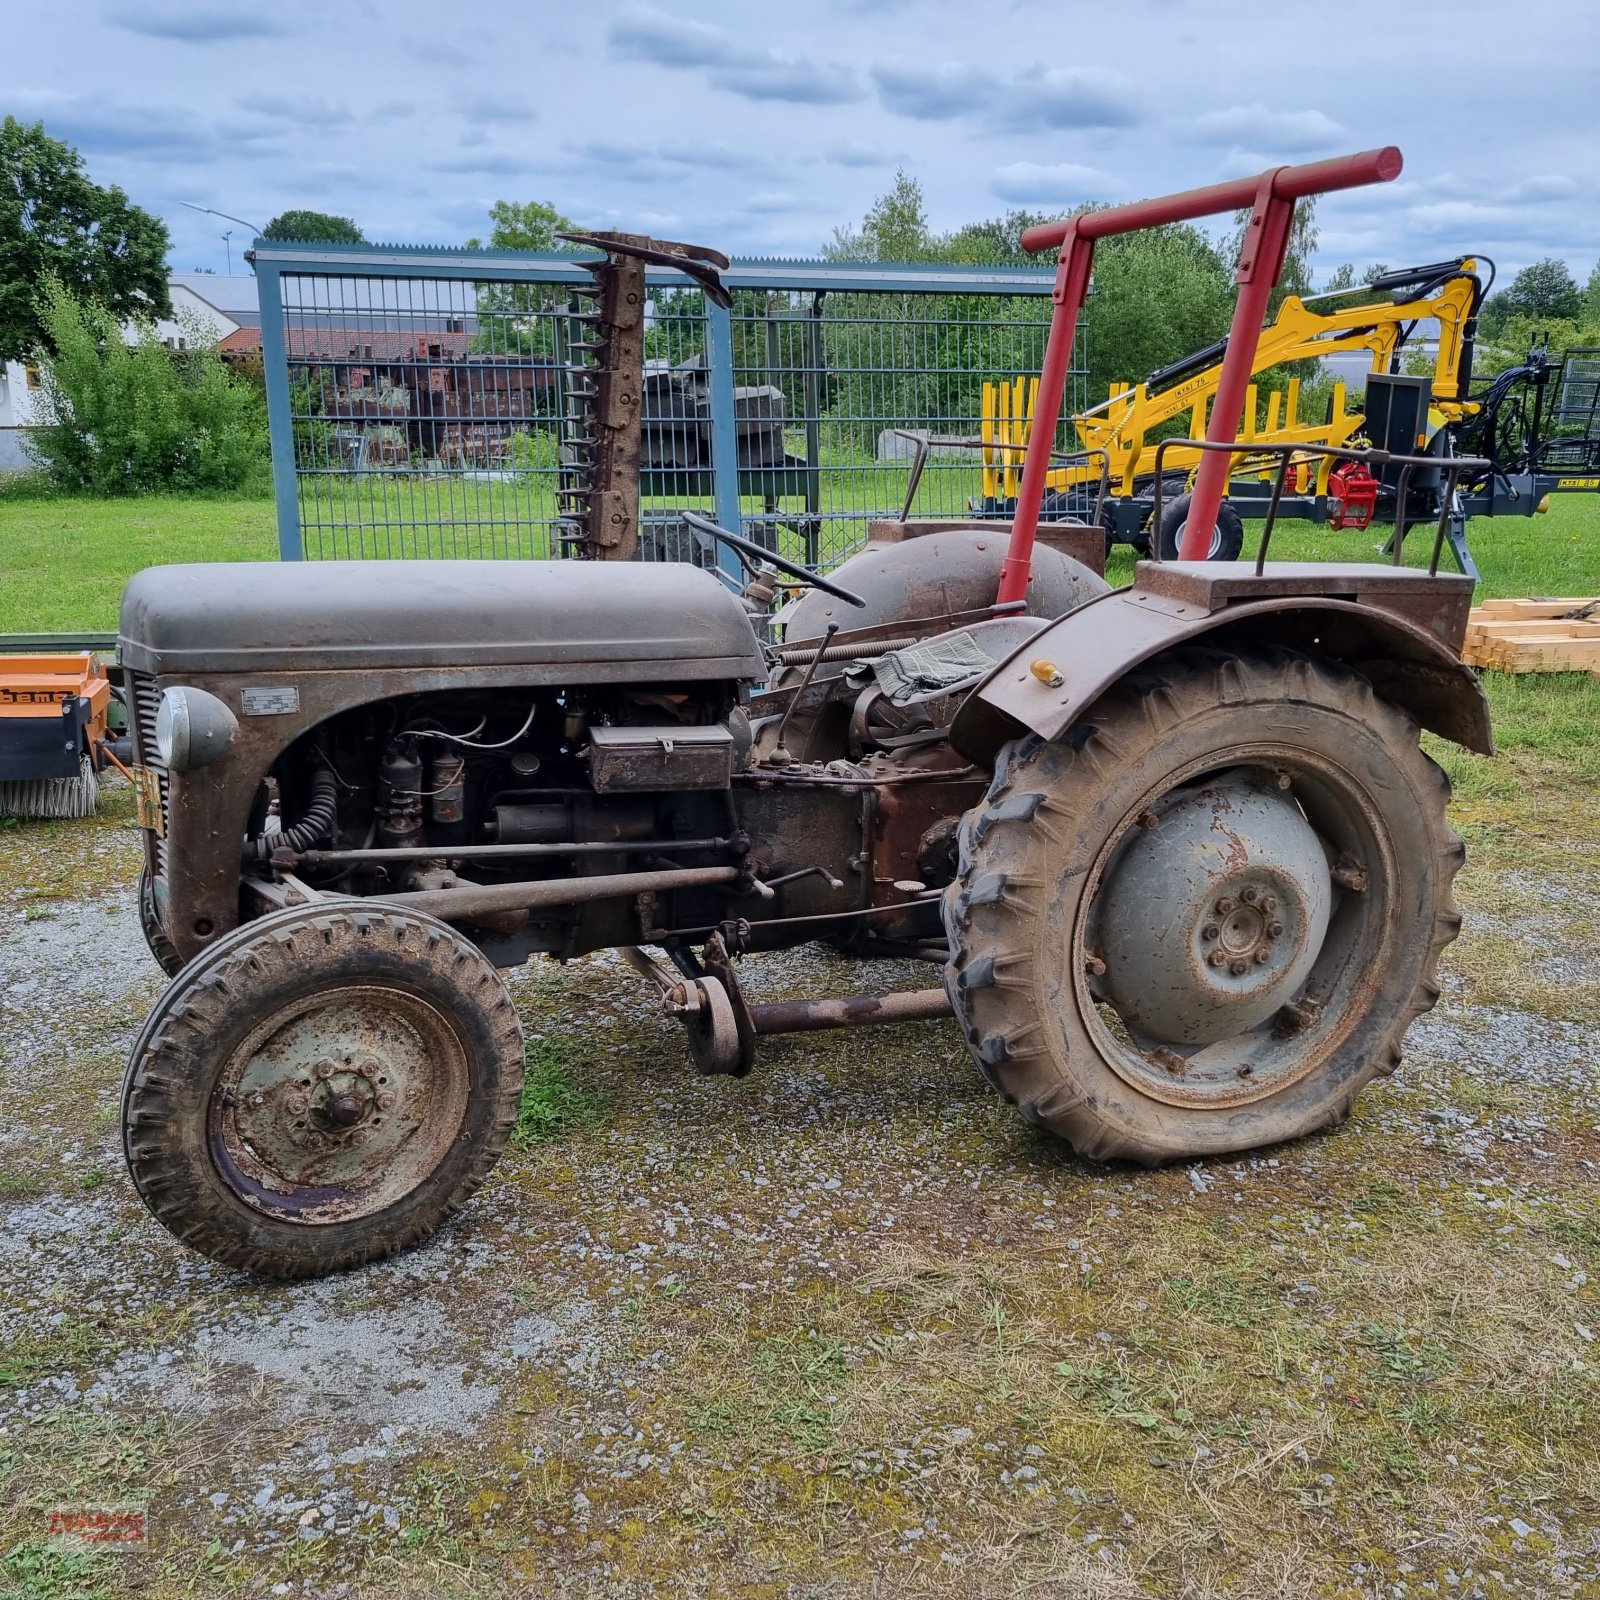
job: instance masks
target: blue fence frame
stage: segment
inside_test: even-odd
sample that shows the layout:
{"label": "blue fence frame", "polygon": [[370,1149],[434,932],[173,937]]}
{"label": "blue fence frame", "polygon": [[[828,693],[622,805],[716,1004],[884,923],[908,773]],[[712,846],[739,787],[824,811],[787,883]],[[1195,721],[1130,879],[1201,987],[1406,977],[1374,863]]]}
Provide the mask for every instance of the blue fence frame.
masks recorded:
{"label": "blue fence frame", "polygon": [[[290,369],[296,362],[288,336],[297,316],[352,319],[350,301],[382,323],[384,301],[423,284],[459,306],[487,285],[573,287],[593,284],[580,256],[534,252],[285,243],[258,239],[247,256],[259,279],[264,373],[272,451],[280,555],[293,561],[307,557],[301,507],[303,463],[297,462],[296,424],[307,419],[295,410]],[[810,295],[817,315],[824,296],[866,297],[848,303],[876,307],[914,304],[889,297],[980,296],[1038,299],[1025,326],[1041,336],[1055,274],[1051,268],[996,268],[922,264],[903,265],[736,258],[723,278],[730,290],[764,293],[770,306],[787,296]],[[711,433],[710,496],[718,521],[736,529],[743,524],[735,399],[738,362],[736,322],[753,320],[702,301]],[[650,267],[646,284],[657,294],[696,287],[675,270]],[[893,417],[863,416],[858,431],[896,423]],[[306,299],[306,284],[322,284],[324,300]],[[333,306],[336,287],[339,310],[303,310],[314,304]],[[286,302],[285,281],[295,284],[295,302]],[[977,415],[966,418],[966,432],[976,431]],[[809,439],[817,417],[807,417]],[[893,327],[893,315],[875,319]],[[1068,396],[1067,414],[1079,407]],[[992,376],[1007,375],[998,364]]]}

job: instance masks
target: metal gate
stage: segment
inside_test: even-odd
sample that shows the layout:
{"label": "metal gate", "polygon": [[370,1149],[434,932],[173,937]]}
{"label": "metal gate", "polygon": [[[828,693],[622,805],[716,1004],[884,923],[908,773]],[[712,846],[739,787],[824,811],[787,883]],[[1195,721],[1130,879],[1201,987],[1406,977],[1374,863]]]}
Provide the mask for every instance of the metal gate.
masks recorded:
{"label": "metal gate", "polygon": [[[899,509],[918,433],[932,440],[917,504],[923,513],[960,515],[981,492],[982,459],[952,441],[977,434],[983,382],[1038,372],[1050,315],[1051,270],[736,259],[724,278],[735,299],[731,313],[709,303],[696,285],[670,269],[649,269],[642,480],[644,558],[707,559],[680,514],[698,508],[815,566],[832,566],[861,545],[870,519]],[[250,256],[260,283],[263,346],[281,553],[285,559],[345,557],[559,557],[557,503],[569,379],[584,337],[575,291],[592,281],[572,255],[257,242]],[[1065,413],[1083,408],[1082,356],[1068,379]]]}

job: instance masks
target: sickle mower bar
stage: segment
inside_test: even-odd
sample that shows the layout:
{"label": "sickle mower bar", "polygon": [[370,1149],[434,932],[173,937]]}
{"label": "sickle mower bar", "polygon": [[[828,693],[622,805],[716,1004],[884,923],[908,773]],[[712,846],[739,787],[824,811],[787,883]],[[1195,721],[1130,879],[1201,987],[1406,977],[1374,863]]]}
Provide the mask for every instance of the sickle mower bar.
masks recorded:
{"label": "sickle mower bar", "polygon": [[[1272,169],[1257,176],[1095,212],[1029,229],[1021,237],[1028,252],[1060,249],[1052,321],[1043,362],[1037,407],[1019,491],[1013,528],[996,603],[1022,601],[1027,589],[1033,546],[1077,323],[1088,289],[1095,240],[1246,208],[1251,210],[1237,275],[1240,288],[1224,361],[1207,429],[1207,441],[1226,444],[1235,441],[1259,335],[1272,290],[1279,281],[1296,201],[1310,196],[1392,180],[1403,168],[1400,150],[1392,146],[1303,166]],[[1186,561],[1205,558],[1227,479],[1229,456],[1223,452],[1206,453],[1199,469],[1179,556]]]}

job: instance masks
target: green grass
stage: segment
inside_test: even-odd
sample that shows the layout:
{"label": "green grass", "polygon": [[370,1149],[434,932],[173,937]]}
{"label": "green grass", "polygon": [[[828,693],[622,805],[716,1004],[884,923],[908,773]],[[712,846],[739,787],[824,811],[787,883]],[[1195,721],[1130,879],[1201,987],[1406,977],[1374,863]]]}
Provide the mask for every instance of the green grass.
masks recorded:
{"label": "green grass", "polygon": [[526,1148],[600,1126],[608,1116],[610,1105],[608,1097],[582,1085],[577,1077],[583,1072],[588,1054],[579,1041],[565,1035],[536,1035],[527,1042],[525,1054],[526,1068],[521,1105],[511,1141],[516,1148]]}
{"label": "green grass", "polygon": [[116,626],[121,589],[132,574],[148,566],[172,562],[263,560],[277,555],[272,501],[152,497],[107,500],[0,498],[0,632],[108,630]]}
{"label": "green grass", "polygon": [[[275,514],[270,500],[159,497],[104,501],[42,498],[0,492],[0,632],[113,628],[122,586],[144,566],[170,562],[271,559],[276,554]],[[313,522],[350,522],[363,530],[363,544],[326,532],[324,554],[497,556],[547,553],[547,530],[541,525],[555,510],[544,487],[468,480],[376,478],[353,487],[347,480],[310,481],[303,490],[302,514],[310,547]],[[1553,496],[1548,515],[1479,519],[1468,532],[1483,574],[1482,596],[1600,594],[1600,495]],[[823,505],[856,511],[861,518],[894,512],[904,491],[903,471],[843,467],[823,472]],[[1272,555],[1280,559],[1373,560],[1384,533],[1338,533],[1306,523],[1284,522],[1273,536]],[[924,514],[953,514],[968,492],[978,492],[978,475],[954,470],[925,497]],[[1115,584],[1129,581],[1134,557],[1126,546],[1113,551],[1107,574]],[[1432,535],[1425,527],[1406,541],[1412,564],[1425,563]],[[836,525],[829,538],[864,533],[860,523]],[[785,533],[785,551],[803,556],[798,536]],[[1253,551],[1259,523],[1246,523],[1247,551]],[[758,501],[746,499],[746,514],[761,510]]]}

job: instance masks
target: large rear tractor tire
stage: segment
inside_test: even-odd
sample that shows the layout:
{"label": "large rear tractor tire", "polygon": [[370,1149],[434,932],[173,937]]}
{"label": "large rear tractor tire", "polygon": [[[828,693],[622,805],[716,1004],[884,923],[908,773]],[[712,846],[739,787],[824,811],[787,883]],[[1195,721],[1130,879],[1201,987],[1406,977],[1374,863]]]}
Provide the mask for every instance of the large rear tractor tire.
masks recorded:
{"label": "large rear tractor tire", "polygon": [[516,1120],[523,1076],[523,1036],[513,1003],[496,969],[455,930],[427,915],[370,909],[357,901],[331,901],[276,912],[233,931],[185,967],[154,1006],[132,1051],[123,1090],[123,1142],[133,1180],[153,1215],[181,1241],[222,1263],[281,1278],[309,1277],[386,1257],[430,1233],[465,1203],[491,1171]]}
{"label": "large rear tractor tire", "polygon": [[946,984],[980,1070],[1026,1116],[1095,1159],[1126,1157],[1149,1164],[1235,1152],[1301,1136],[1343,1120],[1365,1083],[1396,1068],[1408,1024],[1436,1001],[1435,964],[1461,923],[1450,889],[1465,853],[1447,820],[1448,779],[1420,748],[1416,724],[1351,671],[1281,649],[1240,656],[1196,648],[1167,655],[1126,677],[1056,742],[1029,737],[1003,748],[987,799],[962,820],[959,874],[944,900],[952,953]]}

